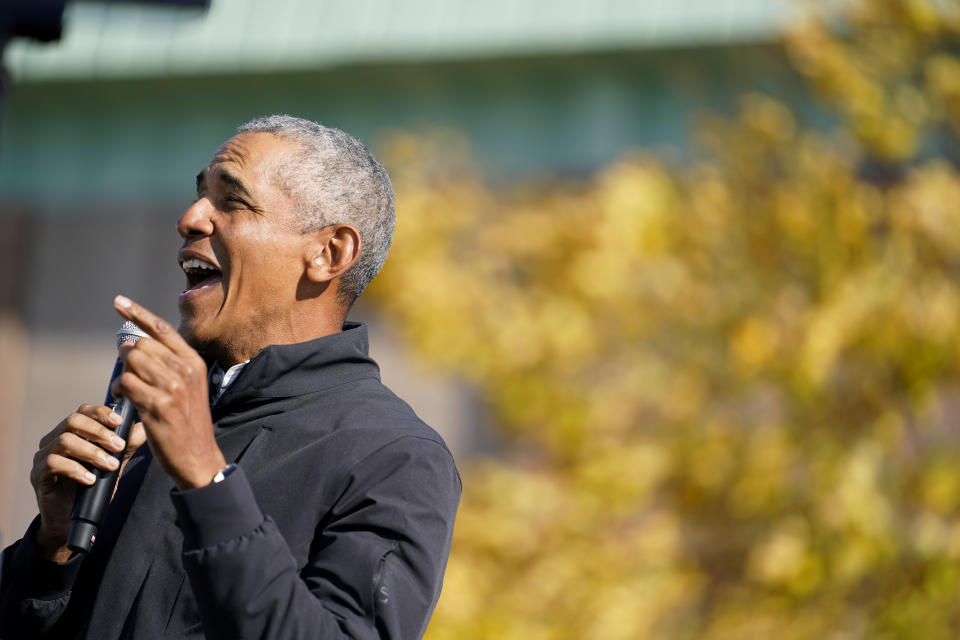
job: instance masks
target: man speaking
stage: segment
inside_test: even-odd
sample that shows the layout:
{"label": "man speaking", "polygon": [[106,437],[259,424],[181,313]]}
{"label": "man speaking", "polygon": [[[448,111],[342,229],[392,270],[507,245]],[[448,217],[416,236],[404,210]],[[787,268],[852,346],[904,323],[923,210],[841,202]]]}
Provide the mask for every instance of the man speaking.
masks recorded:
{"label": "man speaking", "polygon": [[[377,364],[368,356],[366,327],[345,321],[348,310],[385,261],[393,230],[393,194],[386,172],[361,142],[341,131],[289,116],[270,116],[244,124],[197,177],[197,200],[176,223],[183,242],[178,257],[188,285],[179,296],[180,330],[122,295],[114,303],[120,316],[139,325],[148,336],[120,348],[125,372],[113,382],[113,393],[133,403],[141,418],[124,443],[113,432],[120,418],[105,406],[83,405],[42,439],[30,476],[40,511],[23,538],[4,551],[0,587],[0,638],[420,638],[440,592],[460,490],[459,476],[443,440],[380,382]],[[111,455],[124,451],[120,480],[90,553],[72,553],[66,545],[78,486],[92,484],[91,467],[110,471],[119,465]]]}

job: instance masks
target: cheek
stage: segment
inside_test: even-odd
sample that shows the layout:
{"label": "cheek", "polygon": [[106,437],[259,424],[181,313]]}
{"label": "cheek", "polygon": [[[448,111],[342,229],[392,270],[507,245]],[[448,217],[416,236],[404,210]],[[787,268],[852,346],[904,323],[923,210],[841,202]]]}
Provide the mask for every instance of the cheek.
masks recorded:
{"label": "cheek", "polygon": [[235,272],[235,280],[237,291],[242,297],[251,297],[262,300],[277,300],[286,298],[298,285],[300,273],[297,261],[289,256],[279,255],[271,249],[265,248],[261,251],[240,256],[238,260],[238,267]]}
{"label": "cheek", "polygon": [[246,299],[253,297],[272,300],[283,299],[296,289],[303,271],[303,260],[298,251],[302,251],[302,235],[298,233],[289,233],[283,229],[267,228],[253,221],[240,221],[228,231],[224,229],[222,236],[227,255],[221,262],[229,271],[229,285],[228,296]]}

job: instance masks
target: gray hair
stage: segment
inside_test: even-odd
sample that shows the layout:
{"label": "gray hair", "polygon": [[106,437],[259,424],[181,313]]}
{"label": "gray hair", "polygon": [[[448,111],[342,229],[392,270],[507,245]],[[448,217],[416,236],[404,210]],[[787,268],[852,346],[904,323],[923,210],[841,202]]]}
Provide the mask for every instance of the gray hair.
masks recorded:
{"label": "gray hair", "polygon": [[337,224],[349,224],[359,232],[361,243],[360,259],[341,277],[339,298],[347,307],[357,298],[382,267],[390,247],[395,221],[393,189],[386,171],[362,142],[339,129],[327,127],[311,121],[287,115],[272,115],[251,120],[238,128],[238,133],[257,132],[269,133],[296,144],[299,149],[280,171],[277,185],[297,202],[303,233]]}

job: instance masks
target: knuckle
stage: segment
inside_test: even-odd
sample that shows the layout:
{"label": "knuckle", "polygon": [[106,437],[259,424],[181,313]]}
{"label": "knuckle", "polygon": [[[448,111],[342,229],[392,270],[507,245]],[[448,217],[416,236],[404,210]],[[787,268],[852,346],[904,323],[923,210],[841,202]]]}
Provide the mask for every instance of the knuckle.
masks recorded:
{"label": "knuckle", "polygon": [[145,397],[137,404],[141,417],[145,416],[143,415],[155,416],[157,412],[157,403],[155,399],[151,397]]}
{"label": "knuckle", "polygon": [[160,318],[156,318],[153,323],[154,328],[157,333],[166,333],[171,329],[171,325],[164,320]]}

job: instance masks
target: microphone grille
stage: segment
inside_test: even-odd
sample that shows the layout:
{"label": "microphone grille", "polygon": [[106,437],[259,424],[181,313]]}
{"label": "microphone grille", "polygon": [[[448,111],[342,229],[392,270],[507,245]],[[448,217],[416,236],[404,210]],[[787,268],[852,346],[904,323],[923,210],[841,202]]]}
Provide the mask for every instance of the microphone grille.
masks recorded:
{"label": "microphone grille", "polygon": [[125,321],[117,332],[117,349],[124,343],[135,343],[142,337],[146,337],[147,335],[138,325],[131,321]]}

